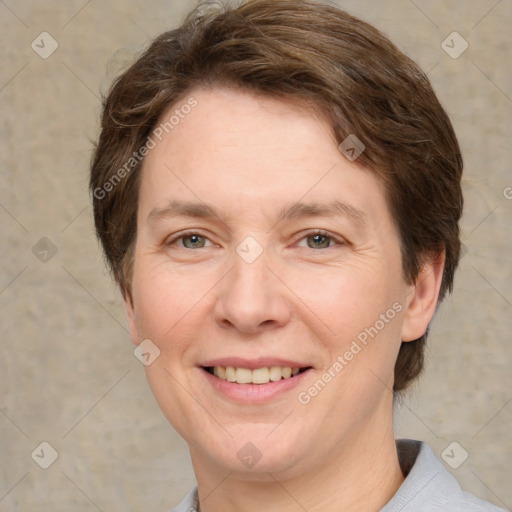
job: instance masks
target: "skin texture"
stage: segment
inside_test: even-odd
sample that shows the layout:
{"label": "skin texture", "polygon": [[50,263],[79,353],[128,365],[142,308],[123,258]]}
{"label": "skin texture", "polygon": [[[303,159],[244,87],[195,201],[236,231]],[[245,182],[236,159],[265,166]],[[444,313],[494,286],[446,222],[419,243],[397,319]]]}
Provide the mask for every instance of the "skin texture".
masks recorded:
{"label": "skin texture", "polygon": [[[149,338],[162,353],[146,370],[149,384],[165,416],[189,444],[203,511],[379,510],[394,494],[403,480],[397,457],[392,426],[393,398],[393,370],[400,343],[421,337],[434,313],[442,274],[443,254],[425,264],[415,284],[406,283],[402,274],[399,240],[381,185],[374,174],[342,156],[327,123],[309,107],[225,88],[191,91],[198,104],[146,157],[142,173],[131,297],[125,301],[133,343]],[[200,366],[207,360],[233,356],[254,359],[264,357],[291,359],[313,368],[301,377],[301,384],[262,404],[230,400],[212,387]],[[360,333],[398,303],[400,310],[306,406],[298,401],[297,394],[311,387],[351,345]],[[318,215],[279,220],[279,212],[298,202],[320,205],[338,200],[363,212],[358,220],[348,215]],[[212,219],[169,215],[169,203],[178,200],[209,205],[218,213]],[[254,238],[264,252],[249,264],[235,250],[249,236]],[[236,453],[250,441],[262,456],[252,468],[244,465]],[[187,229],[199,234],[199,238],[178,238]],[[314,237],[314,230],[326,231],[331,238]]]}

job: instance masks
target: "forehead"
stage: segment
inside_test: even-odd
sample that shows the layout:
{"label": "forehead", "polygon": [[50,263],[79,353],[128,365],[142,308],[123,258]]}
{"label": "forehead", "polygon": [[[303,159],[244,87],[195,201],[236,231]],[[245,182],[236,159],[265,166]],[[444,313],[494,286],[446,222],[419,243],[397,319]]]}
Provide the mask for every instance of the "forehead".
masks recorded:
{"label": "forehead", "polygon": [[[195,90],[177,102],[161,116],[158,127],[164,127],[164,134],[144,160],[140,202],[141,215],[145,218],[153,211],[166,208],[169,202],[179,200],[188,202],[213,204],[236,217],[240,213],[273,208],[275,216],[282,216],[286,206],[296,202],[319,205],[328,202],[345,203],[361,213],[360,217],[369,216],[383,208],[387,210],[382,185],[375,175],[355,162],[348,161],[339,150],[332,129],[318,111],[305,105],[230,89],[215,88],[207,90]],[[191,109],[180,107],[191,103],[191,97],[196,105]]]}

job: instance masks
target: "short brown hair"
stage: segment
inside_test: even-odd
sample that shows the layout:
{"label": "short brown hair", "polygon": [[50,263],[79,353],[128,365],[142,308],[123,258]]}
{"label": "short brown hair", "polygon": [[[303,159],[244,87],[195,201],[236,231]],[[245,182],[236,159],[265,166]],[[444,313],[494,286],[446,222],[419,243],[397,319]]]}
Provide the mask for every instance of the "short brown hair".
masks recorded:
{"label": "short brown hair", "polygon": [[[373,171],[385,185],[387,200],[400,236],[403,272],[406,281],[413,284],[427,255],[444,250],[446,257],[439,301],[451,290],[460,252],[459,225],[463,203],[460,183],[463,166],[459,146],[450,121],[433,91],[428,79],[418,66],[374,27],[333,6],[309,0],[249,0],[238,6],[200,4],[187,18],[182,26],[158,36],[139,59],[116,80],[104,101],[101,133],[93,157],[90,182],[96,228],[108,262],[124,295],[129,294],[136,229],[139,180],[142,161],[133,158],[146,143],[161,114],[195,88],[224,85],[275,97],[306,102],[319,108],[330,124],[339,144],[352,133],[365,144],[365,149],[357,161]],[[415,341],[402,343],[395,367],[394,391],[402,391],[422,370],[427,333]]]}

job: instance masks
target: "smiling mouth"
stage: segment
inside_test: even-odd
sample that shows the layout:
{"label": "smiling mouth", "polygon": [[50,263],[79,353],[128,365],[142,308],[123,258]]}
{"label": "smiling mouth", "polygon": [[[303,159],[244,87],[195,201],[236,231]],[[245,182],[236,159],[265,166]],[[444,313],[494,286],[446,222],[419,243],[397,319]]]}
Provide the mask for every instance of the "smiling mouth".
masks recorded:
{"label": "smiling mouth", "polygon": [[312,368],[310,367],[298,368],[274,366],[270,367],[264,367],[253,369],[238,367],[226,366],[215,366],[213,367],[203,367],[203,369],[221,380],[239,384],[266,384],[270,382],[276,382],[285,379],[290,379]]}

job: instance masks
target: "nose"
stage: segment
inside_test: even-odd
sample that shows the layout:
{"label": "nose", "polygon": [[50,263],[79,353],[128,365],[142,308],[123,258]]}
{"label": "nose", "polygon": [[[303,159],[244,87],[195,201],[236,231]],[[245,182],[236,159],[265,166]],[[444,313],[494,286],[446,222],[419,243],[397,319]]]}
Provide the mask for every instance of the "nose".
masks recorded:
{"label": "nose", "polygon": [[214,310],[215,321],[223,328],[235,330],[245,334],[255,334],[286,325],[291,319],[291,303],[287,294],[287,289],[282,280],[277,277],[277,272],[269,267],[269,262],[264,251],[256,261],[249,263],[235,253],[233,258],[234,264],[232,269],[222,281],[220,285]]}

